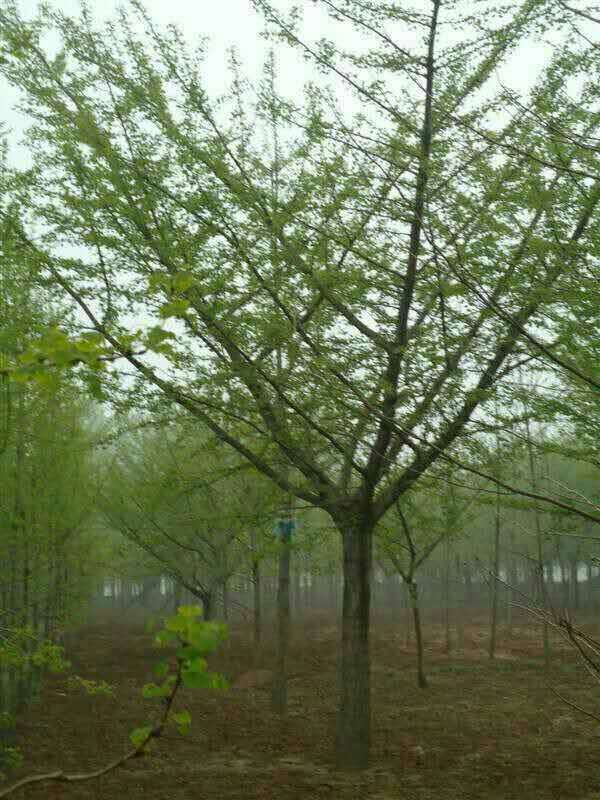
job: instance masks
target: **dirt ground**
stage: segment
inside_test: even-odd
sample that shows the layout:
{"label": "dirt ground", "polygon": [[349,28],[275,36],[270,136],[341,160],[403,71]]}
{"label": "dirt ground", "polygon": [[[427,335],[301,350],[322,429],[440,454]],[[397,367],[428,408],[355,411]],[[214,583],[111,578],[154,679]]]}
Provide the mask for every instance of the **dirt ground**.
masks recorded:
{"label": "dirt ground", "polygon": [[[429,689],[416,689],[414,654],[406,644],[404,628],[381,620],[373,630],[373,768],[361,775],[336,773],[331,763],[336,703],[336,665],[338,634],[333,621],[317,616],[296,629],[291,656],[290,709],[286,720],[270,714],[268,689],[231,689],[225,693],[184,689],[179,705],[190,710],[193,720],[192,733],[184,739],[174,731],[161,739],[151,753],[99,779],[79,784],[47,784],[19,790],[12,797],[51,800],[287,800],[331,798],[337,800],[460,800],[483,799],[556,800],[600,798],[600,725],[564,705],[552,692],[553,688],[579,705],[600,711],[600,692],[567,648],[555,651],[552,673],[546,678],[542,666],[539,630],[529,624],[515,629],[511,641],[501,640],[498,659],[491,664],[485,655],[486,633],[483,624],[466,626],[465,650],[446,655],[443,651],[441,626],[426,626]],[[101,623],[84,628],[70,644],[71,673],[114,685],[115,696],[90,696],[68,684],[66,675],[48,679],[40,702],[21,718],[17,735],[26,763],[12,778],[59,768],[76,772],[97,769],[129,748],[128,732],[153,718],[157,703],[143,699],[139,691],[159,657],[142,625]],[[247,631],[234,626],[228,645],[212,661],[212,666],[234,681],[249,670],[270,668],[274,654],[268,643],[256,658]]]}

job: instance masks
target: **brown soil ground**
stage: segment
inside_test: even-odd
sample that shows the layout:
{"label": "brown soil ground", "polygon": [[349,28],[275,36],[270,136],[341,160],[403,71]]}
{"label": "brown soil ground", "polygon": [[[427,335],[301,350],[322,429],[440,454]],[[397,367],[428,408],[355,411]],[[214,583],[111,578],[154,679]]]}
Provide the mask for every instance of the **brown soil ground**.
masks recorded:
{"label": "brown soil ground", "polygon": [[[466,626],[466,650],[444,654],[441,627],[427,626],[429,689],[416,689],[413,651],[405,642],[404,629],[381,620],[373,630],[373,768],[359,775],[335,772],[331,763],[336,705],[336,665],[338,634],[332,621],[316,616],[296,630],[291,658],[290,711],[283,721],[270,713],[268,688],[240,688],[223,693],[184,690],[178,706],[189,709],[193,719],[192,733],[184,739],[174,731],[161,738],[151,753],[97,780],[74,784],[44,784],[19,790],[12,797],[36,800],[288,800],[331,798],[337,800],[494,800],[557,800],[600,798],[600,726],[557,700],[552,688],[584,708],[600,711],[600,693],[567,646],[555,646],[552,673],[546,678],[542,667],[539,628],[524,625],[514,629],[511,641],[500,641],[498,660],[490,663],[485,654],[486,634],[484,624]],[[97,769],[129,748],[128,732],[151,719],[157,703],[142,699],[139,690],[159,657],[142,625],[100,623],[82,629],[70,645],[71,673],[115,685],[115,697],[91,696],[67,684],[67,675],[48,679],[40,701],[19,720],[18,737],[26,764],[10,778],[59,768],[77,772]],[[212,661],[212,668],[222,671],[232,682],[251,669],[268,669],[274,656],[269,643],[255,656],[247,632],[234,626],[228,645]]]}

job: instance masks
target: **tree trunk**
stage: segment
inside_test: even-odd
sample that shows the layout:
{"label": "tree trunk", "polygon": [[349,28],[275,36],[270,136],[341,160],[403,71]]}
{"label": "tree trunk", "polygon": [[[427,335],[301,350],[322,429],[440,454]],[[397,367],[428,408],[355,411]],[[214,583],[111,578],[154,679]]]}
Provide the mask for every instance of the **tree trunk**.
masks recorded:
{"label": "tree trunk", "polygon": [[510,533],[510,552],[508,558],[508,568],[509,575],[508,580],[510,588],[507,593],[507,637],[512,640],[513,630],[514,610],[513,605],[518,599],[517,588],[518,590],[518,581],[517,568],[515,556],[515,535],[514,530],[511,526]]}
{"label": "tree trunk", "polygon": [[[539,600],[544,609],[548,609],[548,603],[543,569],[544,559],[542,533],[539,508],[536,502],[534,506],[534,518],[537,544]],[[530,432],[529,420],[527,420],[526,425],[530,475],[532,490],[537,493],[537,480],[534,456]],[[547,622],[544,618],[543,625],[543,647],[545,668],[547,672],[550,667],[550,654],[549,627]]]}
{"label": "tree trunk", "polygon": [[445,652],[449,655],[452,650],[452,641],[450,625],[450,572],[451,552],[448,537],[446,537],[444,544],[444,568],[443,583],[444,605],[445,644]]}
{"label": "tree trunk", "polygon": [[254,627],[254,645],[257,646],[260,644],[262,631],[261,606],[261,583],[260,564],[258,560],[252,560],[252,575],[253,597]]}
{"label": "tree trunk", "polygon": [[490,638],[488,655],[490,659],[495,659],[496,648],[498,617],[499,574],[500,558],[500,495],[498,486],[496,494],[495,525],[494,534],[494,551],[493,562],[492,589],[491,617],[490,622]]}
{"label": "tree trunk", "polygon": [[456,574],[456,579],[460,584],[461,590],[461,603],[456,612],[456,621],[458,645],[459,649],[464,650],[465,644],[464,618],[466,613],[466,608],[463,577],[461,565],[459,556],[457,555],[455,560]]}
{"label": "tree trunk", "polygon": [[211,621],[213,617],[213,596],[212,592],[204,592],[199,595],[203,605],[203,617],[204,621]]}
{"label": "tree trunk", "polygon": [[471,568],[470,564],[466,561],[463,566],[464,568],[464,580],[465,590],[466,604],[471,611],[473,607],[473,586]]}
{"label": "tree trunk", "polygon": [[578,571],[578,560],[574,558],[571,562],[571,585],[572,593],[571,608],[576,611],[579,609],[580,601],[579,594]]}
{"label": "tree trunk", "polygon": [[328,576],[328,611],[331,613],[335,613],[337,606],[337,594],[336,577],[335,572],[331,572]]}
{"label": "tree trunk", "polygon": [[427,688],[427,680],[424,671],[424,659],[423,642],[418,594],[418,588],[416,582],[413,580],[407,584],[413,615],[417,653],[417,670],[418,686],[421,688]]}
{"label": "tree trunk", "polygon": [[222,583],[222,595],[223,615],[223,619],[228,622],[229,616],[229,591],[228,580],[229,579],[225,578]]}
{"label": "tree trunk", "polygon": [[173,613],[177,613],[177,609],[181,604],[181,592],[182,586],[176,581],[173,588]]}
{"label": "tree trunk", "polygon": [[405,610],[405,644],[406,648],[410,647],[412,640],[412,632],[413,628],[410,609],[411,607],[409,590],[407,585],[403,578],[402,583],[402,588],[403,606]]}
{"label": "tree trunk", "polygon": [[342,639],[339,678],[340,697],[337,722],[335,754],[337,768],[353,770],[367,769],[369,763],[371,707],[370,702],[370,664],[369,643],[373,522],[368,518],[363,517],[340,525],[343,541],[343,570],[344,578],[342,620]]}
{"label": "tree trunk", "polygon": [[290,613],[290,589],[291,533],[285,525],[281,529],[280,539],[281,543],[279,558],[279,566],[277,600],[278,639],[277,653],[271,698],[271,707],[274,712],[281,715],[285,714],[287,710],[287,656],[289,645]]}
{"label": "tree trunk", "polygon": [[566,610],[569,608],[570,602],[569,574],[562,556],[560,558],[560,562],[562,598],[562,604],[564,609]]}

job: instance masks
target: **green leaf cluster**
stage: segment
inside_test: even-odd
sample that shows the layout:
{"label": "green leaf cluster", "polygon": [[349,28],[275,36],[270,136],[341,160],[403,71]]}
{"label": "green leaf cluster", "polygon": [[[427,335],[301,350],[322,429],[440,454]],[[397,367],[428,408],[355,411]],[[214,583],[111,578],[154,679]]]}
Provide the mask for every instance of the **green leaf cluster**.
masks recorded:
{"label": "green leaf cluster", "polygon": [[[227,636],[227,627],[222,624],[203,621],[201,608],[197,606],[180,606],[176,615],[166,619],[162,630],[157,633],[154,641],[156,646],[160,648],[169,645],[178,645],[175,655],[176,671],[172,669],[172,661],[168,659],[160,660],[154,667],[154,673],[158,679],[163,679],[162,684],[152,683],[145,684],[142,690],[142,696],[146,699],[159,699],[166,703],[169,710],[172,699],[180,684],[188,688],[227,689],[227,682],[222,675],[208,671],[208,666],[205,656],[214,652]],[[154,728],[150,726],[142,726],[131,732],[130,739],[136,748],[142,748],[152,736]],[[191,716],[187,710],[170,713],[170,720],[175,723],[179,732],[184,735],[189,732],[191,724]]]}

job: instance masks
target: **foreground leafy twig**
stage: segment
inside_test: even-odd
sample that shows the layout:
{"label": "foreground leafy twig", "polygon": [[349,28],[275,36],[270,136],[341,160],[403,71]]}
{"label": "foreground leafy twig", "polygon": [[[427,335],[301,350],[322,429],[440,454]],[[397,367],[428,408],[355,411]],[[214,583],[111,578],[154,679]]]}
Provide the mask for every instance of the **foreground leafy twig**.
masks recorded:
{"label": "foreground leafy twig", "polygon": [[226,636],[226,626],[195,620],[201,613],[200,608],[183,606],[178,609],[178,614],[165,622],[164,629],[158,633],[155,641],[158,647],[177,642],[179,646],[175,654],[177,667],[175,672],[169,675],[169,661],[163,661],[156,665],[155,672],[159,678],[165,679],[162,685],[146,684],[141,692],[145,698],[162,698],[164,708],[155,724],[136,729],[129,735],[135,747],[98,770],[85,773],[68,773],[58,770],[25,778],[0,791],[0,798],[6,797],[18,789],[33,784],[53,781],[67,783],[91,780],[113,771],[133,759],[144,755],[152,740],[160,737],[171,718],[175,721],[181,734],[187,733],[192,719],[187,711],[172,713],[174,701],[182,684],[191,688],[226,688],[226,683],[222,676],[208,672],[204,656],[214,651]]}

